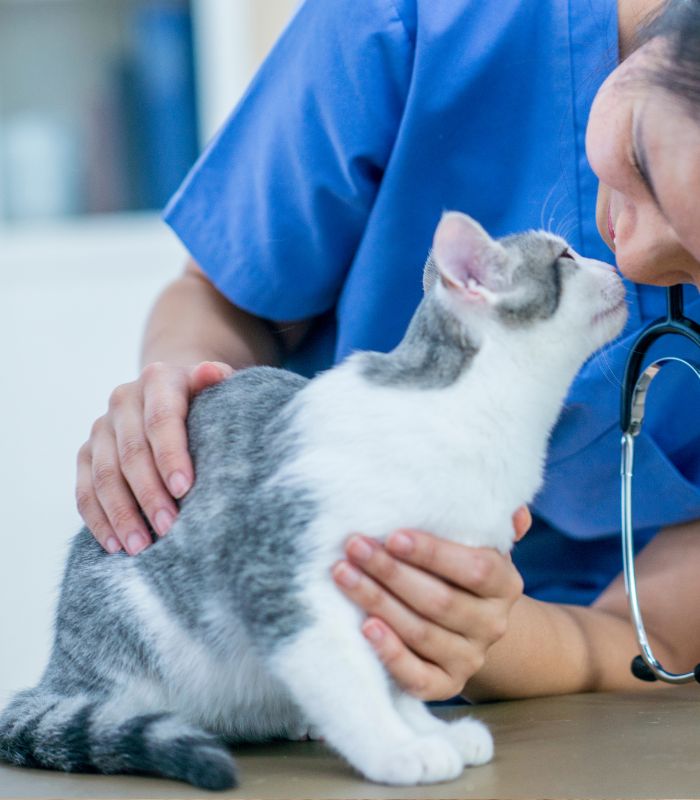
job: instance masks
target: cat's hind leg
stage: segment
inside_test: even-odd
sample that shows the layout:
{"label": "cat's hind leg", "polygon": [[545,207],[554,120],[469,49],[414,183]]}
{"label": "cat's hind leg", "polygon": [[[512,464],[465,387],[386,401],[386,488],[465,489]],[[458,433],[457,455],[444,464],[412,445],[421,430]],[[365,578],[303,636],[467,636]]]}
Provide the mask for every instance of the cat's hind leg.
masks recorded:
{"label": "cat's hind leg", "polygon": [[356,614],[346,614],[344,601],[325,603],[323,614],[316,617],[316,621],[276,648],[269,661],[272,670],[286,686],[311,723],[328,743],[370,780],[397,785],[408,785],[452,780],[462,772],[463,759],[443,732],[435,731],[418,734],[396,710],[389,680],[375,653],[360,633]]}
{"label": "cat's hind leg", "polygon": [[434,716],[421,700],[402,692],[397,692],[395,699],[396,708],[406,722],[417,732],[421,734],[437,733],[444,736],[450,741],[461,756],[465,766],[474,766],[488,763],[493,758],[493,739],[487,727],[481,721],[466,717],[453,721],[444,721]]}
{"label": "cat's hind leg", "polygon": [[67,696],[53,694],[38,688],[19,693],[0,716],[0,759],[19,766],[40,767],[71,772],[117,774],[145,774],[185,781],[203,789],[227,789],[237,785],[235,763],[230,753],[218,738],[168,711],[136,713],[131,705],[116,700],[104,702],[86,694]]}

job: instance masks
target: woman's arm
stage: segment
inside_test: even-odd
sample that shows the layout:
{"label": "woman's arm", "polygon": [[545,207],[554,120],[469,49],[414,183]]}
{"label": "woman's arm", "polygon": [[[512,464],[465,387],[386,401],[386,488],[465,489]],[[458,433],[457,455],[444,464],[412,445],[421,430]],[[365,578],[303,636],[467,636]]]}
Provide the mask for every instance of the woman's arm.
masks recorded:
{"label": "woman's arm", "polygon": [[284,323],[270,323],[246,312],[234,305],[220,293],[196,263],[190,259],[181,277],[169,284],[156,301],[147,323],[142,350],[142,367],[154,362],[164,362],[173,366],[188,366],[204,361],[222,362],[236,369],[255,364],[278,364],[281,352],[293,351],[308,329],[310,322]]}
{"label": "woman's arm", "polygon": [[[524,596],[514,605],[506,635],[490,649],[483,669],[467,683],[465,693],[474,700],[520,697],[548,694],[635,689],[661,684],[645,684],[632,676],[629,663],[640,652],[629,616],[623,576],[619,575],[590,607],[569,606],[538,602]],[[690,671],[700,659],[700,623],[695,620],[700,601],[700,521],[664,529],[636,558],[637,583],[645,625],[652,649],[666,668],[675,671]]]}
{"label": "woman's arm", "polygon": [[[348,555],[366,575],[352,591],[344,590],[370,614],[363,628],[366,632],[377,626],[383,634],[373,645],[398,682],[425,699],[442,699],[446,694],[445,673],[451,674],[453,690],[461,680],[465,696],[478,701],[591,691],[644,688],[645,684],[632,677],[629,666],[638,649],[628,614],[623,579],[619,576],[590,608],[540,602],[524,596],[513,598],[514,582],[508,559],[415,533],[415,550],[399,558],[382,550],[369,562],[358,564],[349,545]],[[688,671],[700,660],[700,636],[692,618],[700,601],[700,521],[663,530],[636,559],[639,593],[650,643],[666,668]],[[442,599],[437,604],[424,601],[427,592]],[[454,617],[456,607],[465,619],[461,629]],[[455,651],[469,655],[455,666]],[[427,568],[426,553],[430,553],[431,568]],[[381,620],[376,615],[376,609],[383,611]]]}

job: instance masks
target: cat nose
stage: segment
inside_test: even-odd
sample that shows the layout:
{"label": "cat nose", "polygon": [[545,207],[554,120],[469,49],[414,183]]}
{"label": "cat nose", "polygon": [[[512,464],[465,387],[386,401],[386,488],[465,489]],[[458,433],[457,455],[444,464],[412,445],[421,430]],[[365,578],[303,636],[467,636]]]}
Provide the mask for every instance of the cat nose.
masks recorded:
{"label": "cat nose", "polygon": [[570,248],[571,253],[574,255],[575,259],[581,266],[590,267],[596,267],[607,273],[611,273],[617,275],[617,271],[614,266],[606,262],[595,259],[588,258],[580,255],[574,249]]}

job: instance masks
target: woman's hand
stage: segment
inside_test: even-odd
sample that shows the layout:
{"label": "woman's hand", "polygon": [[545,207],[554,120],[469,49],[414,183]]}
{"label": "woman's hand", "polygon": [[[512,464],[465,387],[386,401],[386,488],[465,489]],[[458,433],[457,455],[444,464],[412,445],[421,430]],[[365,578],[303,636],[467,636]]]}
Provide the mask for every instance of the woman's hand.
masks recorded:
{"label": "woman's hand", "polygon": [[[523,591],[522,579],[509,558],[490,548],[470,548],[417,531],[397,531],[389,537],[385,546],[370,538],[354,535],[346,545],[347,561],[338,562],[333,569],[333,578],[341,590],[368,614],[361,630],[398,684],[407,691],[424,700],[446,699],[460,693],[467,682],[483,665],[488,648],[505,634],[510,609]],[[531,524],[529,512],[524,507],[514,514],[513,522],[517,540],[523,536]]]}
{"label": "woman's hand", "polygon": [[188,491],[195,478],[187,446],[186,418],[192,398],[205,388],[230,376],[233,371],[229,365],[219,362],[203,362],[190,368],[176,367],[161,362],[147,365],[138,380],[116,387],[110,398],[108,412],[94,423],[89,439],[78,452],[76,498],[80,514],[95,537],[108,552],[117,552],[123,548],[131,555],[139,553],[151,543],[151,537],[142,514],[161,537],[170,529],[178,512],[173,498],[180,498]]}

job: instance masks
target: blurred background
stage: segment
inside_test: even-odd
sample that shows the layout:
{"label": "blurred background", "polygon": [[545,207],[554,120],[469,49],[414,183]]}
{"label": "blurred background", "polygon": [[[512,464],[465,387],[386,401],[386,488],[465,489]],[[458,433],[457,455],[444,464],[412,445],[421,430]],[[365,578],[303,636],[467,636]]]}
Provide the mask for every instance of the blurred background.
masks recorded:
{"label": "blurred background", "polygon": [[140,336],[148,310],[162,287],[182,269],[185,253],[158,215],[200,151],[236,103],[256,69],[294,11],[299,0],[0,0],[0,377],[0,704],[10,692],[36,682],[49,654],[52,618],[67,542],[80,524],[73,498],[76,454],[115,386],[137,377]]}

